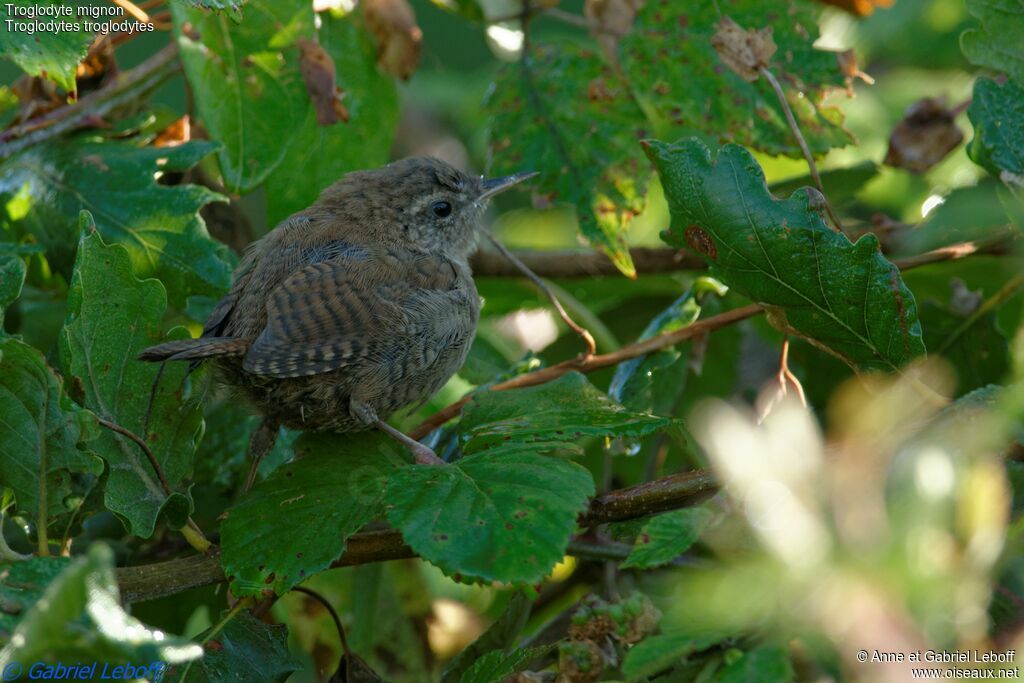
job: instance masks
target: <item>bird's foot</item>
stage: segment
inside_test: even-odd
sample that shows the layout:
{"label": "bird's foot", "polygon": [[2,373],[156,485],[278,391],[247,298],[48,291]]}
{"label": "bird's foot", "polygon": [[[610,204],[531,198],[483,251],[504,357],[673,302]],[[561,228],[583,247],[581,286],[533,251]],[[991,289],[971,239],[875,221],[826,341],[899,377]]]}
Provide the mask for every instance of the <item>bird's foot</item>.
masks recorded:
{"label": "bird's foot", "polygon": [[352,413],[368,424],[372,424],[408,448],[413,453],[416,464],[431,465],[441,465],[446,464],[433,450],[408,436],[379,418],[373,408],[367,404],[352,399],[351,403]]}
{"label": "bird's foot", "polygon": [[412,450],[416,463],[424,465],[444,465],[445,461],[440,458],[432,449],[418,442],[410,440],[415,445],[410,445],[410,450]]}

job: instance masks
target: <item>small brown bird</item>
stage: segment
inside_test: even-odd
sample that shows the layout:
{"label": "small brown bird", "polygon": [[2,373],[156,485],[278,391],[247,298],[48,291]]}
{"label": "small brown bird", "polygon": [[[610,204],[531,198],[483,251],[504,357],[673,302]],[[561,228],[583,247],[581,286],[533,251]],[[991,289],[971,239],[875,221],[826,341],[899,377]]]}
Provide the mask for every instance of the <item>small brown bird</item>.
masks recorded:
{"label": "small brown bird", "polygon": [[384,421],[397,410],[425,402],[462,366],[472,342],[479,313],[479,299],[467,260],[476,247],[479,223],[490,197],[536,174],[526,173],[490,180],[470,176],[437,159],[417,157],[401,160],[379,169],[350,173],[326,189],[312,206],[290,217],[248,248],[234,274],[231,290],[213,309],[200,338],[163,343],[145,350],[139,359],[152,361],[212,359],[221,380],[241,390],[263,415],[271,446],[279,425],[306,430],[358,431],[376,426],[409,447],[419,462],[439,462],[431,449],[411,439]]}

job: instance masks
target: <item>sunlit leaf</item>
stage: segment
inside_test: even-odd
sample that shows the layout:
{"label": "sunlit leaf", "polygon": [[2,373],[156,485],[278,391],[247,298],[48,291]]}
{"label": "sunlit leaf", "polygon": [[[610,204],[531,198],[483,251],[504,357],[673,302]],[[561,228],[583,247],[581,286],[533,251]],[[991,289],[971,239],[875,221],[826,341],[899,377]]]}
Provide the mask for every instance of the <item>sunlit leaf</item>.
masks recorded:
{"label": "sunlit leaf", "polygon": [[404,539],[417,553],[450,575],[481,580],[528,584],[541,580],[564,555],[578,515],[585,509],[587,498],[595,493],[592,477],[583,467],[565,460],[500,446],[486,452],[467,456],[453,463],[439,466],[408,466],[389,474],[386,495],[388,520],[401,531]]}
{"label": "sunlit leaf", "polygon": [[895,266],[884,258],[875,235],[865,235],[854,244],[826,226],[809,190],[799,191],[786,200],[774,199],[767,190],[762,169],[747,151],[736,145],[725,145],[715,159],[702,143],[693,138],[671,145],[655,141],[648,145],[648,153],[660,173],[672,216],[671,228],[662,235],[673,246],[688,246],[706,258],[712,274],[738,292],[768,307],[770,321],[777,327],[805,337],[860,370],[899,368],[925,351],[915,302]]}
{"label": "sunlit leaf", "polygon": [[31,557],[25,560],[0,564],[0,642],[8,641],[13,630],[27,612],[40,598],[48,586],[70,563],[70,558],[50,557]]}
{"label": "sunlit leaf", "polygon": [[[150,406],[149,397],[161,367],[135,359],[143,349],[165,340],[162,321],[167,307],[164,285],[154,279],[140,280],[134,276],[128,251],[120,245],[105,245],[98,233],[92,232],[86,216],[69,291],[67,317],[59,340],[62,371],[72,384],[72,395],[99,416],[146,440],[166,480],[162,483],[149,460],[135,441],[106,429],[93,447],[108,463],[109,471],[105,491],[105,505],[124,520],[131,534],[149,538],[161,513],[176,527],[184,524],[193,506],[185,485],[191,475],[193,456],[204,427],[198,397],[190,396],[186,364],[170,364],[165,368]],[[166,339],[187,338],[190,334],[183,328],[176,328]]]}
{"label": "sunlit leaf", "polygon": [[305,436],[296,443],[296,452],[302,456],[277,470],[265,480],[256,485],[240,502],[229,510],[221,528],[222,562],[236,595],[258,594],[267,591],[282,593],[340,557],[350,536],[382,512],[384,483],[408,458],[399,446],[379,432],[351,435],[318,434]]}

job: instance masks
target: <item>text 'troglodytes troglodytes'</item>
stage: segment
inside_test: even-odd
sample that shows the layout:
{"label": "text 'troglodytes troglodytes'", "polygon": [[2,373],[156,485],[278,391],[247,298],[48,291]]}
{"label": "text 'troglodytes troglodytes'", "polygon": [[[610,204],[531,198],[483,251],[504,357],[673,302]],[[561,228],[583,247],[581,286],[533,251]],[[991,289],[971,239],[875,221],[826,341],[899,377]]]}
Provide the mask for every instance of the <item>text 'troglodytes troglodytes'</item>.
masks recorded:
{"label": "text 'troglodytes troglodytes'", "polygon": [[235,272],[230,292],[214,307],[200,338],[168,342],[145,350],[139,358],[150,361],[213,359],[221,379],[245,393],[276,433],[278,424],[302,430],[356,431],[376,426],[406,444],[420,462],[438,462],[432,451],[384,422],[394,411],[426,401],[460,368],[470,348],[479,314],[479,299],[467,261],[477,242],[478,227],[490,197],[535,174],[521,174],[490,180],[468,175],[437,159],[407,158],[379,169],[350,173],[326,189],[312,206],[295,214],[249,247]]}

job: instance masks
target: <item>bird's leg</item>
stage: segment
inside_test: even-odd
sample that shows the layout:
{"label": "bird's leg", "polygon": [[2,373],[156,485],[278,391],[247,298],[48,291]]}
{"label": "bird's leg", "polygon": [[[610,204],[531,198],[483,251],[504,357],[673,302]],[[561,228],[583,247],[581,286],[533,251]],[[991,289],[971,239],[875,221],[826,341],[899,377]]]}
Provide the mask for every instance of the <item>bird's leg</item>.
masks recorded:
{"label": "bird's leg", "polygon": [[251,436],[248,449],[250,458],[252,462],[246,480],[243,492],[249,491],[255,482],[260,463],[264,456],[272,450],[276,442],[279,430],[279,425],[269,419],[264,419],[258,428]]}
{"label": "bird's leg", "polygon": [[433,450],[406,435],[399,430],[388,424],[379,418],[372,406],[352,398],[350,402],[350,410],[356,418],[368,425],[373,425],[405,446],[413,453],[416,463],[428,465],[441,465],[445,464],[443,460],[437,456]]}

